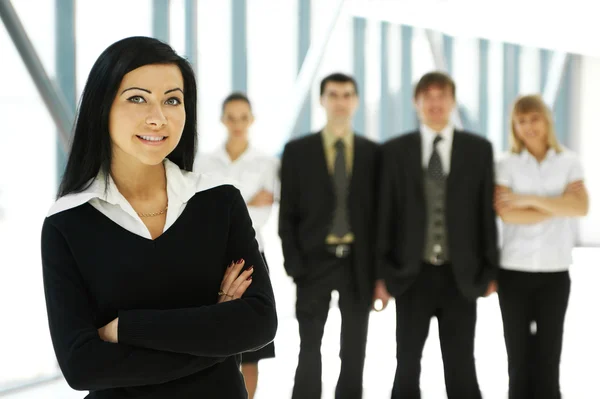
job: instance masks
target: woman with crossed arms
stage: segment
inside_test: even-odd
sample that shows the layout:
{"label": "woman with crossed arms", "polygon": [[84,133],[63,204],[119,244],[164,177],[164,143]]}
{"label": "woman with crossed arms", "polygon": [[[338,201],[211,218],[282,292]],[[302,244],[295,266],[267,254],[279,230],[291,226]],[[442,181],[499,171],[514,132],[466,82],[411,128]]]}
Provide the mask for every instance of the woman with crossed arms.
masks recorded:
{"label": "woman with crossed arms", "polygon": [[551,113],[539,95],[522,96],[516,100],[511,114],[510,153],[498,162],[496,174],[497,185],[496,210],[503,223],[503,238],[498,286],[499,301],[502,314],[509,369],[509,399],[560,399],[559,372],[563,335],[563,328],[570,290],[569,266],[572,262],[572,250],[575,244],[575,218],[585,216],[588,211],[588,199],[581,165],[576,155],[557,142]]}

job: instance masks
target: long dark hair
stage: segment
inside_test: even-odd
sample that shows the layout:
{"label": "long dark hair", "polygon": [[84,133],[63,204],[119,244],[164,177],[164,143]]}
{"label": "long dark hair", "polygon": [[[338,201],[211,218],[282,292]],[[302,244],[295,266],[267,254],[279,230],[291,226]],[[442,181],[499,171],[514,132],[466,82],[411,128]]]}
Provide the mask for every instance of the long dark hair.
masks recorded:
{"label": "long dark hair", "polygon": [[192,67],[168,45],[156,39],[147,37],[129,37],[112,44],[100,55],[91,70],[81,98],[75,126],[72,144],[67,164],[58,192],[58,198],[73,193],[84,191],[98,174],[102,171],[107,183],[110,173],[112,153],[109,132],[109,115],[111,107],[123,78],[130,71],[149,64],[173,64],[178,66],[183,76],[184,88],[184,103],[186,119],[181,139],[177,146],[167,158],[184,170],[192,171],[197,145],[197,93],[196,82]]}

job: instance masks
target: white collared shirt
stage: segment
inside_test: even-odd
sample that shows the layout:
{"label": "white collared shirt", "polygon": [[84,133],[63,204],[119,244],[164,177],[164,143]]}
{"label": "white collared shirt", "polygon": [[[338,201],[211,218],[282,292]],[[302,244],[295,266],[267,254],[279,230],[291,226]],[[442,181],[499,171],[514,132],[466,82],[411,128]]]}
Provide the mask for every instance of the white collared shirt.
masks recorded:
{"label": "white collared shirt", "polygon": [[[576,218],[564,217],[553,217],[542,222],[528,225],[502,223],[501,268],[529,272],[551,272],[566,271],[572,262],[572,250],[576,243],[577,223]],[[524,150],[520,154],[509,153],[500,158],[496,167],[496,184],[508,187],[515,193],[550,197],[562,195],[568,184],[583,179],[582,167],[575,153],[566,149],[558,153],[551,148],[542,162],[538,162],[528,151]]]}
{"label": "white collared shirt", "polygon": [[[202,173],[220,176],[236,182],[236,186],[240,191],[246,203],[250,202],[255,195],[263,189],[274,194],[275,200],[279,198],[279,187],[278,178],[279,162],[276,158],[264,154],[250,146],[236,160],[232,161],[223,145],[213,152],[206,154],[200,154],[196,160],[194,169]],[[264,250],[264,243],[261,232],[262,227],[266,224],[270,217],[272,206],[257,207],[253,206],[247,206],[251,217],[260,249]]]}
{"label": "white collared shirt", "polygon": [[[437,149],[440,156],[443,169],[445,174],[448,175],[450,171],[452,145],[454,133],[454,127],[451,123],[446,126],[438,134],[443,138],[437,145]],[[426,170],[428,168],[430,159],[433,151],[433,142],[438,133],[424,124],[421,124],[420,129],[422,145],[422,158],[423,166]]]}
{"label": "white collared shirt", "polygon": [[[85,191],[64,196],[57,200],[49,211],[48,216],[82,205],[89,202],[95,208],[114,222],[129,231],[147,239],[152,239],[151,234],[142,220],[135,211],[131,205],[119,191],[111,176],[109,182],[107,190],[105,190],[105,179],[99,175]],[[167,184],[168,208],[163,232],[167,230],[179,217],[190,199],[198,192],[226,184],[234,184],[234,182],[218,177],[183,171],[175,164],[165,158],[164,162]]]}

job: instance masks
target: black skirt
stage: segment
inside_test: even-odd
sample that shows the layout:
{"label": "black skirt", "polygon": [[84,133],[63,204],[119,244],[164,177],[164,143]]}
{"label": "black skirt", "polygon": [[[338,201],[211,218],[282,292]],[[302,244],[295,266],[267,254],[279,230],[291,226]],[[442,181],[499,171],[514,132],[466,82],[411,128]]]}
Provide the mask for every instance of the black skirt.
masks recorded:
{"label": "black skirt", "polygon": [[[255,351],[242,353],[242,363],[257,363],[260,359],[275,358],[275,347],[273,341],[262,348]],[[263,252],[261,252],[264,262],[268,271],[268,265],[265,256]]]}

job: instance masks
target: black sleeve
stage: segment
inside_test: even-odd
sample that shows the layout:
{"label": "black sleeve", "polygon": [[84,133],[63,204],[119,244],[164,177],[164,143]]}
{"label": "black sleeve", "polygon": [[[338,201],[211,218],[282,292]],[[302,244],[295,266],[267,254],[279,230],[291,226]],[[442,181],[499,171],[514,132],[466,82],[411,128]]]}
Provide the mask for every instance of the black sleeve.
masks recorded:
{"label": "black sleeve", "polygon": [[299,245],[298,228],[299,218],[297,180],[291,152],[288,144],[284,149],[281,165],[281,188],[279,218],[279,235],[281,239],[283,256],[284,256],[284,267],[288,275],[294,278],[298,278],[304,274],[306,270],[303,264]]}
{"label": "black sleeve", "polygon": [[401,222],[399,209],[402,209],[402,199],[398,194],[398,169],[396,157],[399,155],[391,153],[390,148],[384,146],[380,152],[380,169],[379,192],[378,223],[376,250],[376,279],[385,279],[387,272],[394,269],[391,253],[394,247],[399,241],[395,234],[395,226]]}
{"label": "black sleeve", "polygon": [[152,309],[119,311],[119,341],[128,344],[168,352],[186,353],[199,356],[224,357],[261,348],[273,340],[277,329],[277,319],[274,296],[270,280],[255,238],[255,232],[245,203],[239,191],[232,188],[232,195],[229,201],[230,210],[229,233],[225,258],[230,260],[245,259],[246,269],[254,265],[253,280],[245,293],[240,299],[212,305],[193,308],[158,310]]}
{"label": "black sleeve", "polygon": [[43,225],[41,248],[45,296],[51,337],[58,362],[66,380],[71,387],[77,390],[101,390],[113,388],[160,384],[188,376],[223,361],[222,357],[201,357],[163,352],[133,347],[128,345],[107,343],[101,340],[94,322],[92,302],[66,240],[61,232],[47,219]]}
{"label": "black sleeve", "polygon": [[494,207],[494,194],[495,186],[493,149],[491,144],[487,141],[486,145],[484,163],[484,174],[480,196],[481,212],[480,219],[482,223],[481,231],[482,229],[481,241],[483,258],[482,273],[482,282],[487,284],[491,281],[496,279],[499,266],[498,236],[496,220],[496,213]]}

